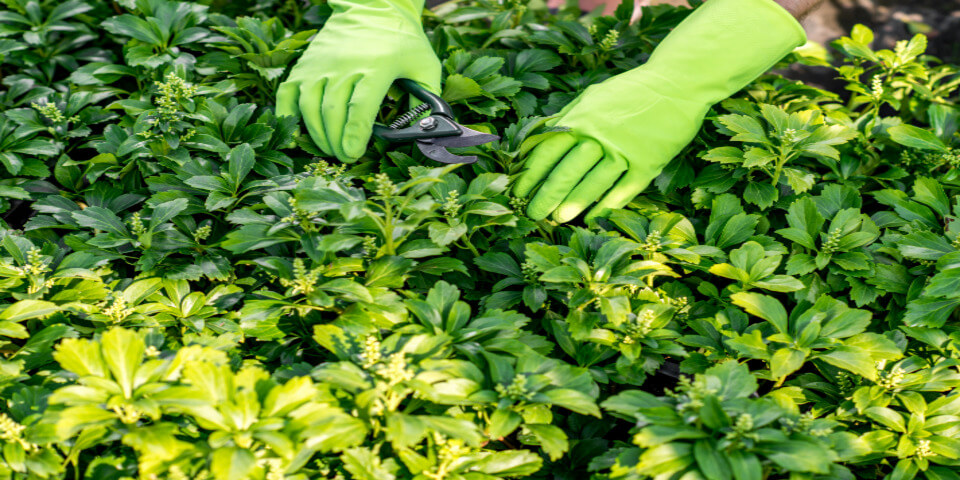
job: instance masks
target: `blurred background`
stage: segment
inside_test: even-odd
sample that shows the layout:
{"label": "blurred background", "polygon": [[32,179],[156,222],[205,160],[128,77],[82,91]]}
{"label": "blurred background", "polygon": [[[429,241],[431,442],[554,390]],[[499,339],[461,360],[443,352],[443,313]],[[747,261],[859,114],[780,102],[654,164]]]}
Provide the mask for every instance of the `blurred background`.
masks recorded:
{"label": "blurred background", "polygon": [[858,22],[873,28],[877,37],[875,47],[892,48],[896,41],[910,37],[917,33],[923,33],[928,36],[930,43],[929,53],[947,61],[957,62],[960,58],[960,0],[826,0],[820,8],[803,21],[811,40],[826,44],[849,31]]}
{"label": "blurred background", "polygon": [[[960,0],[826,0],[818,9],[803,21],[810,39],[825,45],[848,32],[855,24],[862,23],[872,28],[876,33],[875,48],[892,48],[897,40],[908,38],[917,33],[924,33],[929,37],[931,47],[928,52],[946,61],[960,62]],[[582,9],[588,11],[603,7],[611,14],[619,0],[579,0]],[[653,5],[663,3],[686,5],[686,0],[634,0],[640,5]],[[551,0],[547,3],[552,6],[562,5],[569,0]]]}

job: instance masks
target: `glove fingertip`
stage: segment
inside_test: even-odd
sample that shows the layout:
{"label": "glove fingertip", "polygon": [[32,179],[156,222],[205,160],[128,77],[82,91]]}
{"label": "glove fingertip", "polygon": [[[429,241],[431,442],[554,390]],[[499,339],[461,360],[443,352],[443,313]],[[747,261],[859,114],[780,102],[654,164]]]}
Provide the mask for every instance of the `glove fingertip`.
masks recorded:
{"label": "glove fingertip", "polygon": [[612,209],[608,207],[603,207],[598,205],[588,211],[584,219],[588,224],[588,225],[596,222],[597,219],[601,218],[605,218],[609,216],[612,211]]}
{"label": "glove fingertip", "polygon": [[561,205],[553,214],[553,219],[558,223],[566,223],[574,219],[582,213],[584,209],[582,207],[575,205]]}
{"label": "glove fingertip", "polygon": [[534,221],[538,221],[542,220],[546,218],[550,212],[544,210],[542,207],[532,204],[527,208],[527,216]]}
{"label": "glove fingertip", "polygon": [[368,140],[361,139],[357,134],[349,134],[344,138],[343,145],[343,154],[350,159],[342,160],[349,163],[354,162],[364,155],[366,152]]}
{"label": "glove fingertip", "polygon": [[523,198],[527,196],[533,188],[535,184],[534,182],[530,180],[528,174],[522,174],[513,185],[512,192],[515,197]]}
{"label": "glove fingertip", "polygon": [[277,92],[275,108],[275,113],[277,117],[286,116],[295,116],[299,115],[299,110],[298,106],[300,85],[292,82],[285,82],[278,87]]}

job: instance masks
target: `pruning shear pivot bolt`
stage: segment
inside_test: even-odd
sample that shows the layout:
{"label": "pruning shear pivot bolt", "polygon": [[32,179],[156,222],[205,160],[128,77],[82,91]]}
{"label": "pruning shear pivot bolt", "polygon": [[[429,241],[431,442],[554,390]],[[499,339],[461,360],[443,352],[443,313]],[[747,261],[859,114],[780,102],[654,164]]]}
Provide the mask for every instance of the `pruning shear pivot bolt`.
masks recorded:
{"label": "pruning shear pivot bolt", "polygon": [[[373,135],[391,142],[400,142],[415,141],[421,152],[430,159],[447,164],[464,164],[477,162],[477,156],[460,156],[450,153],[447,148],[476,146],[498,140],[499,136],[476,131],[460,125],[454,120],[451,107],[443,99],[420,86],[417,82],[407,79],[400,79],[396,82],[404,91],[413,95],[424,103],[398,117],[389,125],[376,124],[373,128]],[[411,121],[429,109],[430,115],[416,122]]]}

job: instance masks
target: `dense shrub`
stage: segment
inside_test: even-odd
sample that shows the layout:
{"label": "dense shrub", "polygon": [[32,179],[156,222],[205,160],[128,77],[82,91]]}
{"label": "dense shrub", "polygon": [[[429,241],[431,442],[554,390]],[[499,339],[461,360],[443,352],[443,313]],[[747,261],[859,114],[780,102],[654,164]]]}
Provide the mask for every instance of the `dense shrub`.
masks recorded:
{"label": "dense shrub", "polygon": [[[830,51],[846,90],[835,93],[769,74],[715,108],[695,142],[633,204],[592,226],[532,222],[509,189],[527,150],[556,131],[543,123],[586,86],[643,63],[655,46],[690,10],[664,6],[647,9],[632,26],[630,1],[609,17],[551,14],[520,0],[439,5],[424,21],[445,68],[444,97],[455,106],[461,123],[500,134],[501,141],[469,150],[482,158],[474,166],[440,167],[409,147],[375,143],[358,164],[328,163],[298,130],[297,120],[273,115],[274,89],[330,12],[325,3],[270,0],[183,2],[164,0],[5,0],[0,17],[0,228],[0,478],[177,479],[486,479],[507,478],[712,480],[817,479],[960,480],[960,334],[956,317],[960,301],[958,70],[926,55],[922,34],[889,50],[872,50],[872,32],[859,26]],[[786,60],[830,69],[826,51],[808,46]],[[406,108],[403,99],[393,97],[384,104],[384,119]]]}

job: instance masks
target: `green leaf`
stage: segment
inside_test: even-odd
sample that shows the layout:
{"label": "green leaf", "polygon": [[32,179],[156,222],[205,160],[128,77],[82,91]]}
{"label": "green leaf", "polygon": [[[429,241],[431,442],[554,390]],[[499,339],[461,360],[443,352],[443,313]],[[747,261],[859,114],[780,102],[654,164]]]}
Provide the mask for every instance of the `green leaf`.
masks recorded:
{"label": "green leaf", "polygon": [[156,30],[145,20],[133,15],[126,14],[110,18],[103,22],[102,25],[107,31],[118,35],[127,36],[154,46],[166,45],[164,41],[156,35]]}
{"label": "green leaf", "polygon": [[815,175],[800,169],[790,168],[784,168],[782,171],[788,183],[795,193],[800,194],[804,193],[812,189],[816,183],[816,177]]}
{"label": "green leaf", "polygon": [[216,480],[235,480],[247,478],[256,466],[256,460],[250,450],[233,447],[222,447],[213,451],[211,455],[211,471]]}
{"label": "green leaf", "polygon": [[754,182],[750,182],[747,186],[744,192],[744,200],[749,203],[756,205],[762,209],[766,209],[772,206],[779,198],[778,191],[774,186],[768,183]]}
{"label": "green leaf", "polygon": [[941,217],[947,217],[950,213],[950,201],[945,192],[942,185],[935,179],[926,177],[919,177],[914,183],[914,200],[931,208]]}
{"label": "green leaf", "polygon": [[700,417],[704,424],[710,428],[715,430],[719,430],[730,426],[731,421],[728,415],[723,411],[722,406],[715,395],[710,395],[703,398],[703,405],[700,409]]}
{"label": "green leaf", "polygon": [[51,302],[40,300],[33,300],[28,299],[21,300],[6,307],[0,312],[0,320],[12,322],[20,322],[26,320],[37,318],[44,318],[60,310],[59,306]]}
{"label": "green leaf", "polygon": [[379,455],[368,448],[362,447],[347,449],[340,457],[345,469],[357,480],[396,480],[397,465],[384,465]]}
{"label": "green leaf", "polygon": [[943,153],[949,152],[948,146],[933,133],[927,130],[910,125],[900,125],[891,127],[887,130],[892,140],[900,144],[908,147],[927,150],[931,150]]}
{"label": "green leaf", "polygon": [[451,103],[484,95],[484,89],[473,79],[457,73],[446,76],[442,94],[443,99]]}
{"label": "green leaf", "polygon": [[906,432],[906,426],[903,418],[899,413],[889,408],[876,406],[865,409],[864,413],[866,416],[884,426],[897,432],[904,433]]}
{"label": "green leaf", "polygon": [[536,440],[551,460],[555,461],[559,459],[569,448],[568,438],[565,432],[558,427],[546,424],[527,424],[524,427]]}
{"label": "green leaf", "polygon": [[701,439],[694,443],[693,453],[700,471],[707,480],[730,480],[732,476],[730,466],[715,444],[709,440]]}
{"label": "green leaf", "polygon": [[756,227],[759,222],[759,218],[755,215],[749,215],[742,212],[731,217],[725,224],[716,241],[717,248],[725,248],[742,243],[752,236]]}
{"label": "green leaf", "polygon": [[820,474],[826,474],[830,471],[832,463],[838,460],[836,454],[831,450],[823,448],[821,444],[802,441],[780,441],[776,442],[765,443],[762,447],[767,457],[781,467],[789,471],[802,472],[808,472]]}
{"label": "green leaf", "polygon": [[363,238],[355,235],[351,235],[333,233],[324,235],[316,245],[316,249],[323,252],[338,252],[351,249],[362,242]]}
{"label": "green leaf", "polygon": [[99,344],[86,339],[78,339],[70,338],[63,341],[57,346],[56,351],[53,356],[63,369],[74,373],[80,376],[87,376],[102,377],[106,376],[106,369]]}
{"label": "green leaf", "polygon": [[149,225],[149,230],[154,231],[159,226],[177,216],[188,207],[189,201],[185,198],[181,198],[161,203],[155,206],[151,214]]}
{"label": "green leaf", "polygon": [[732,265],[724,263],[725,264],[716,264],[711,266],[708,270],[711,274],[730,279],[740,282],[745,283],[750,281],[750,275],[745,271]]}
{"label": "green leaf", "polygon": [[952,268],[939,272],[930,279],[924,291],[924,294],[931,297],[940,297],[955,298],[960,297],[960,268]]}
{"label": "green leaf", "polygon": [[474,263],[481,269],[490,272],[513,277],[520,277],[522,273],[518,264],[510,255],[502,252],[490,252],[475,258]]}
{"label": "green leaf", "polygon": [[745,115],[724,115],[719,117],[719,121],[727,128],[736,134],[731,140],[742,142],[764,144],[770,144],[765,131],[759,120]]}
{"label": "green leaf", "polygon": [[735,480],[762,480],[763,476],[761,465],[756,455],[739,450],[729,451],[726,458],[730,465]]}
{"label": "green leaf", "polygon": [[912,480],[916,478],[919,469],[916,463],[910,457],[905,459],[900,459],[896,464],[893,470],[884,480]]}
{"label": "green leaf", "polygon": [[746,312],[771,322],[777,329],[780,333],[789,334],[787,322],[787,313],[782,304],[774,298],[760,294],[748,292],[739,292],[730,296],[734,304],[743,308]]}
{"label": "green leaf", "polygon": [[146,346],[141,337],[132,331],[121,328],[112,328],[101,336],[101,348],[104,362],[109,369],[113,377],[121,387],[125,398],[131,398],[135,387],[136,372],[142,361]]}
{"label": "green leaf", "polygon": [[808,197],[802,197],[792,203],[788,209],[788,213],[786,219],[791,228],[777,230],[777,233],[811,250],[816,250],[815,239],[818,237],[825,220],[817,208],[816,204]]}
{"label": "green leaf", "polygon": [[540,276],[539,280],[543,282],[558,283],[577,283],[583,280],[578,270],[574,267],[565,265],[553,268],[547,271]]}
{"label": "green leaf", "polygon": [[488,430],[489,437],[493,439],[499,439],[510,434],[518,428],[523,420],[521,416],[512,410],[497,408],[490,416],[490,424]]}
{"label": "green leaf", "polygon": [[743,158],[744,152],[738,148],[730,146],[726,146],[724,147],[714,148],[702,156],[703,159],[712,162],[739,165],[743,163]]}
{"label": "green leaf", "polygon": [[262,416],[280,416],[285,415],[294,409],[312,400],[317,394],[317,390],[313,383],[309,377],[295,377],[284,384],[271,389],[263,403]]}
{"label": "green leaf", "polygon": [[458,221],[452,225],[442,222],[434,222],[429,225],[428,230],[429,238],[437,245],[443,247],[448,245],[454,242],[467,233],[467,225]]}
{"label": "green leaf", "polygon": [[394,412],[387,414],[386,421],[387,425],[385,430],[388,440],[398,449],[408,447],[420,442],[428,433],[426,426],[417,416]]}
{"label": "green leaf", "polygon": [[56,418],[56,435],[62,439],[66,439],[74,436],[82,429],[99,425],[109,425],[116,422],[116,413],[106,410],[96,405],[80,405],[67,408],[61,411]]}
{"label": "green leaf", "polygon": [[932,232],[915,232],[902,237],[897,244],[897,246],[903,256],[920,260],[937,260],[945,254],[957,251],[944,237]]}
{"label": "green leaf", "polygon": [[848,346],[840,345],[825,353],[819,354],[815,357],[835,366],[862,376],[869,379],[875,378],[876,374],[875,361],[869,353],[869,351]]}
{"label": "green leaf", "polygon": [[251,145],[244,143],[231,150],[227,156],[228,168],[229,175],[233,180],[235,190],[239,188],[242,182],[253,168],[255,164],[255,155]]}
{"label": "green leaf", "polygon": [[903,320],[906,325],[914,327],[921,327],[940,328],[944,326],[949,318],[960,305],[960,297],[947,299],[931,298],[923,297],[908,303],[906,313]]}
{"label": "green leaf", "polygon": [[575,412],[585,415],[592,415],[599,418],[601,416],[599,409],[593,399],[589,396],[577,390],[560,388],[546,391],[543,394],[552,405],[563,407]]}
{"label": "green leaf", "polygon": [[116,214],[109,210],[101,207],[91,206],[83,210],[71,213],[75,220],[82,226],[91,228],[114,234],[123,237],[128,237],[130,236],[126,227]]}
{"label": "green leaf", "polygon": [[482,442],[483,438],[477,425],[469,420],[439,416],[433,416],[421,415],[420,418],[425,424],[429,430],[438,432],[449,438],[458,438],[464,441],[471,446],[478,446]]}
{"label": "green leaf", "polygon": [[471,467],[472,470],[499,477],[511,478],[528,476],[537,472],[541,469],[543,461],[541,457],[536,453],[523,449],[518,450],[494,451],[487,451],[482,459]]}
{"label": "green leaf", "polygon": [[184,180],[184,183],[197,189],[224,194],[232,194],[232,189],[222,177],[210,175],[199,175]]}
{"label": "green leaf", "polygon": [[744,161],[742,166],[745,168],[752,168],[750,169],[765,167],[769,168],[769,165],[775,163],[779,157],[774,153],[766,148],[752,147],[745,150],[743,157]]}
{"label": "green leaf", "polygon": [[122,296],[128,305],[137,305],[150,296],[161,289],[164,281],[160,278],[147,278],[135,281],[131,284],[123,291]]}
{"label": "green leaf", "polygon": [[717,393],[720,397],[725,399],[744,398],[748,397],[756,392],[758,388],[757,380],[751,373],[747,365],[738,362],[733,360],[726,360],[707,369],[704,374],[715,379],[717,385],[721,387]]}
{"label": "green leaf", "polygon": [[794,348],[783,348],[774,352],[770,360],[771,374],[778,379],[782,379],[800,369],[803,365],[806,359],[807,354],[802,350]]}
{"label": "green leaf", "polygon": [[805,286],[801,281],[792,276],[780,275],[775,275],[762,280],[753,282],[753,285],[766,290],[778,292],[791,292],[803,289]]}
{"label": "green leaf", "polygon": [[667,476],[672,473],[682,471],[694,462],[691,444],[678,442],[676,443],[668,443],[656,446],[646,450],[641,454],[639,463],[635,469],[638,474],[652,477],[662,475]]}

